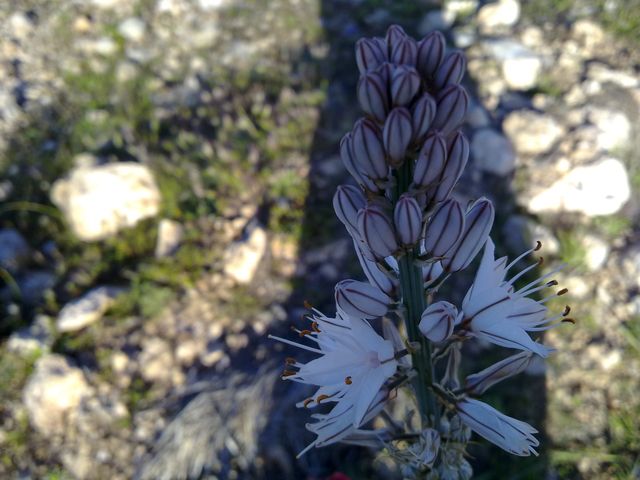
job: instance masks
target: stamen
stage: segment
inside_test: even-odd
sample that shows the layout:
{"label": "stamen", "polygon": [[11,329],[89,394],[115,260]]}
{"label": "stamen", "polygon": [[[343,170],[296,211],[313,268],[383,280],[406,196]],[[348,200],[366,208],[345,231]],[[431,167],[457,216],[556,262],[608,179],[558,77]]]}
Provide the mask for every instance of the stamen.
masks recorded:
{"label": "stamen", "polygon": [[533,251],[537,251],[541,249],[542,247],[542,242],[538,240],[536,242],[536,246],[533,250]]}
{"label": "stamen", "polygon": [[287,377],[298,374],[297,373],[297,372],[289,370],[284,370],[282,377]]}
{"label": "stamen", "polygon": [[[533,269],[538,267],[539,263],[537,262],[533,264],[532,264],[525,268],[515,275],[508,281],[508,285],[512,285],[520,278],[527,273]],[[533,282],[536,283],[538,282]]]}
{"label": "stamen", "polygon": [[268,335],[268,339],[273,339],[281,342],[287,344],[306,350],[319,354],[323,355],[325,353],[324,352],[318,349],[301,344],[273,335]]}
{"label": "stamen", "polygon": [[543,265],[544,261],[544,257],[540,256],[542,257],[539,257],[538,262],[538,266],[539,266]]}
{"label": "stamen", "polygon": [[313,309],[313,305],[307,300],[305,299],[303,303],[303,304],[305,308],[311,310]]}
{"label": "stamen", "polygon": [[[527,285],[518,290],[518,293],[523,296],[527,296],[531,293],[526,290],[543,282],[545,280],[564,268],[567,264],[563,264],[539,278],[533,281]],[[514,279],[511,279],[509,283],[512,284]]]}
{"label": "stamen", "polygon": [[505,271],[507,271],[511,268],[517,263],[521,260],[526,257],[533,252],[538,250],[537,245],[536,248],[532,248],[528,250],[527,250],[518,256],[507,265]]}
{"label": "stamen", "polygon": [[314,400],[313,398],[309,398],[305,400],[304,399],[303,405],[306,409],[307,408],[309,404],[313,402]]}
{"label": "stamen", "polygon": [[570,313],[571,309],[569,305],[567,305],[566,304],[565,309],[562,314],[563,317],[565,317]]}
{"label": "stamen", "polygon": [[304,329],[306,330],[300,330],[299,335],[300,337],[304,337],[306,335],[310,335],[313,333],[309,330]]}
{"label": "stamen", "polygon": [[352,382],[352,378],[351,376],[347,376],[345,379],[345,383],[346,385],[350,385],[354,382]]}
{"label": "stamen", "polygon": [[566,288],[564,288],[559,291],[558,291],[556,295],[559,296],[561,296],[567,293],[568,293],[569,290]]}
{"label": "stamen", "polygon": [[322,400],[324,400],[330,398],[330,397],[331,396],[327,395],[322,394],[324,395],[319,395],[316,399],[316,403],[320,404]]}
{"label": "stamen", "polygon": [[295,359],[296,358],[291,357],[287,357],[285,360],[285,364],[289,365],[293,365],[297,363]]}
{"label": "stamen", "polygon": [[313,321],[311,325],[312,329],[317,333],[320,333],[320,330],[317,322]]}
{"label": "stamen", "polygon": [[556,286],[558,285],[558,281],[556,280],[552,280],[546,283],[546,285],[547,287]]}

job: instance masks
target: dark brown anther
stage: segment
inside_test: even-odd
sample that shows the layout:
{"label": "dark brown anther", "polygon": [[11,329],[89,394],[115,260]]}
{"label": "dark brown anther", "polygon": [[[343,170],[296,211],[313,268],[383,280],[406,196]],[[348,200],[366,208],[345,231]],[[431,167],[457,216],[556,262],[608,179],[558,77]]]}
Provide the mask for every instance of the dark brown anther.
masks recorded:
{"label": "dark brown anther", "polygon": [[351,376],[347,376],[345,379],[345,384],[347,385],[351,385],[352,383],[352,378]]}
{"label": "dark brown anther", "polygon": [[323,399],[324,400],[331,397],[328,396],[330,395],[326,395],[322,394],[324,395],[319,395],[316,399],[316,401],[319,405]]}
{"label": "dark brown anther", "polygon": [[571,309],[569,305],[566,305],[564,310],[562,314],[563,317],[565,317],[570,313]]}
{"label": "dark brown anther", "polygon": [[543,257],[539,257],[537,264],[538,262],[538,266],[540,266],[544,263],[544,259]]}
{"label": "dark brown anther", "polygon": [[293,365],[297,362],[296,361],[293,357],[287,357],[285,360],[285,364],[289,365]]}
{"label": "dark brown anther", "polygon": [[564,318],[560,321],[568,323],[574,324],[577,322],[572,318]]}
{"label": "dark brown anther", "polygon": [[298,374],[297,373],[297,372],[289,370],[285,370],[282,375],[282,377],[287,377]]}
{"label": "dark brown anther", "polygon": [[314,332],[319,333],[320,333],[320,330],[317,322],[313,321],[311,326]]}
{"label": "dark brown anther", "polygon": [[552,280],[548,282],[547,282],[546,286],[549,287],[553,286],[557,286],[558,285],[558,281],[556,280]]}
{"label": "dark brown anther", "polygon": [[313,306],[308,300],[304,300],[303,304],[305,308],[310,310],[311,308],[312,310]]}
{"label": "dark brown anther", "polygon": [[568,289],[566,288],[565,288],[561,289],[561,290],[557,292],[557,296],[561,296],[567,293],[568,293]]}
{"label": "dark brown anther", "polygon": [[303,405],[306,409],[307,408],[309,404],[313,402],[314,400],[313,398],[309,398],[305,400],[304,399]]}
{"label": "dark brown anther", "polygon": [[305,330],[307,329],[300,331],[299,334],[300,337],[304,337],[306,335],[310,335],[313,333],[309,330]]}
{"label": "dark brown anther", "polygon": [[534,251],[539,251],[542,247],[542,242],[538,240],[537,242],[536,240],[536,248],[535,246]]}

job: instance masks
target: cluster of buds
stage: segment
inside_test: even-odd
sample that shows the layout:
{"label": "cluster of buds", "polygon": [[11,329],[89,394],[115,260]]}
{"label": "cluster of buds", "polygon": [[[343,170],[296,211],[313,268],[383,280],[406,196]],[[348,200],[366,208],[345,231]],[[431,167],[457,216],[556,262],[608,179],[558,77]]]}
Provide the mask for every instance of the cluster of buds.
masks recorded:
{"label": "cluster of buds", "polygon": [[[535,430],[525,423],[505,415],[475,398],[494,384],[523,371],[534,354],[545,358],[552,350],[531,338],[530,333],[552,328],[568,320],[569,307],[557,315],[548,317],[546,302],[567,290],[536,300],[530,295],[558,284],[546,275],[518,289],[514,284],[540,263],[533,263],[507,280],[506,275],[515,265],[541,246],[531,249],[507,265],[506,258],[495,259],[493,241],[488,237],[494,221],[494,206],[484,197],[463,206],[452,194],[469,158],[469,143],[461,129],[469,101],[461,82],[465,71],[465,57],[459,50],[447,53],[444,35],[434,31],[418,42],[397,26],[390,26],[385,38],[360,39],[356,45],[356,60],[360,73],[356,96],[365,114],[341,140],[340,157],[356,184],[339,186],[333,199],[334,211],[352,238],[366,280],[343,279],[335,287],[336,316],[328,317],[316,310],[309,313],[310,330],[295,330],[311,344],[273,338],[319,355],[307,364],[289,358],[283,378],[318,386],[317,393],[299,404],[306,409],[332,404],[330,411],[312,415],[316,422],[306,426],[318,436],[307,449],[340,441],[386,448],[401,464],[406,477],[430,471],[434,478],[470,478],[470,468],[463,455],[471,430],[515,455],[536,454]],[[391,421],[389,428],[369,430],[361,428],[385,408],[390,392],[401,387],[414,388],[419,422],[418,431],[398,431],[398,422]],[[477,337],[500,346],[522,351],[468,377],[462,386],[458,380],[461,343]],[[443,299],[427,305],[426,299],[434,300],[442,284],[453,274],[469,267],[484,247],[484,252],[475,279],[459,307]],[[433,378],[434,363],[447,361],[442,379]],[[394,317],[404,323],[405,339],[393,321]]]}

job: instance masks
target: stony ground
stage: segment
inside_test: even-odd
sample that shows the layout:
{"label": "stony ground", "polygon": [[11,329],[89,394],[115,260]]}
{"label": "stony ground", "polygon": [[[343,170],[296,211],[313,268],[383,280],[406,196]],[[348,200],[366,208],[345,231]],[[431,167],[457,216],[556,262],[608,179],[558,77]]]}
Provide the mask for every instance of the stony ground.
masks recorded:
{"label": "stony ground", "polygon": [[[337,153],[338,140],[358,115],[353,96],[356,78],[351,49],[359,36],[381,35],[390,23],[398,22],[416,37],[438,27],[468,56],[467,85],[474,96],[465,127],[471,141],[472,161],[456,194],[462,199],[489,195],[500,211],[494,234],[504,253],[517,254],[538,239],[543,241],[546,265],[569,264],[557,277],[571,292],[561,299],[572,306],[577,325],[549,332],[546,340],[559,350],[547,366],[532,368],[522,381],[498,391],[492,403],[535,423],[547,438],[540,459],[513,459],[482,443],[471,450],[478,478],[637,478],[640,474],[640,327],[639,142],[640,84],[637,36],[640,14],[633,2],[546,2],[449,0],[444,3],[328,0],[142,0],[26,1],[0,5],[0,296],[2,300],[0,359],[0,476],[10,478],[326,478],[337,470],[356,478],[394,478],[394,469],[383,456],[376,461],[358,449],[327,448],[294,463],[293,456],[309,439],[292,404],[304,394],[276,380],[284,352],[265,340],[266,332],[284,332],[299,320],[305,299],[329,310],[333,283],[357,269],[348,240],[331,214],[330,197],[345,175]],[[476,352],[480,363],[494,352],[481,349]]]}

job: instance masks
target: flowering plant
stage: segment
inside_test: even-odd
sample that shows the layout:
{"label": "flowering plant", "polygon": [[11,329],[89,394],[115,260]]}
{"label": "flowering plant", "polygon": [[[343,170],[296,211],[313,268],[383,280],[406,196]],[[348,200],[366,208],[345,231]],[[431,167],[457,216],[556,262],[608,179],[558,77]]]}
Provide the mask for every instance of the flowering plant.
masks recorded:
{"label": "flowering plant", "polygon": [[[472,431],[514,455],[537,454],[536,429],[504,414],[475,398],[498,382],[524,371],[534,354],[546,358],[552,350],[530,337],[530,332],[544,331],[568,320],[569,307],[557,315],[547,316],[547,300],[567,292],[565,288],[538,301],[530,295],[558,284],[548,274],[518,289],[514,284],[540,263],[536,262],[505,279],[516,264],[541,247],[540,243],[508,264],[506,258],[495,259],[494,245],[489,236],[494,220],[494,208],[490,200],[481,197],[465,208],[451,194],[467,163],[470,145],[460,129],[470,100],[460,83],[465,71],[465,56],[458,50],[445,55],[444,35],[434,31],[417,43],[398,26],[390,26],[385,38],[360,39],[356,45],[356,61],[361,74],[357,89],[358,101],[366,114],[341,141],[340,154],[345,166],[357,184],[339,186],[333,200],[335,212],[350,234],[367,281],[343,280],[335,286],[336,315],[331,318],[314,309],[309,313],[310,329],[298,331],[302,344],[278,336],[272,338],[319,355],[306,364],[289,357],[283,379],[318,386],[315,394],[299,403],[298,407],[314,409],[327,405],[328,411],[313,414],[307,428],[317,436],[301,453],[339,441],[383,448],[398,461],[407,478],[469,478],[473,471],[463,456]],[[520,352],[468,377],[462,385],[458,379],[462,343],[477,338]],[[434,301],[440,287],[450,276],[467,268],[484,247],[484,251],[474,280],[459,308],[445,300]],[[394,420],[387,409],[391,395],[404,386],[415,402],[415,419]],[[386,428],[366,429],[366,425],[378,415],[386,422]],[[400,319],[398,327],[391,318]]]}

